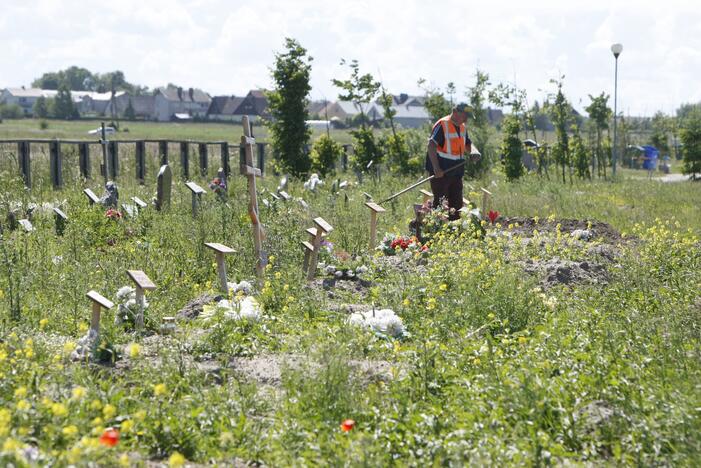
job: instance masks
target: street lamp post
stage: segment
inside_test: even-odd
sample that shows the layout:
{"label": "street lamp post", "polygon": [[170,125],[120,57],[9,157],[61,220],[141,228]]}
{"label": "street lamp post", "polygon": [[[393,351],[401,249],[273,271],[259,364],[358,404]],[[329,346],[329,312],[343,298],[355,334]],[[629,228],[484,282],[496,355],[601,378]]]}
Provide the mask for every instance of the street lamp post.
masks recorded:
{"label": "street lamp post", "polygon": [[616,173],[617,153],[617,72],[618,58],[623,49],[622,43],[616,43],[611,46],[611,50],[614,56],[615,60],[615,69],[614,92],[614,122],[613,120],[614,128],[613,152],[612,163],[612,177],[616,178],[615,177]]}

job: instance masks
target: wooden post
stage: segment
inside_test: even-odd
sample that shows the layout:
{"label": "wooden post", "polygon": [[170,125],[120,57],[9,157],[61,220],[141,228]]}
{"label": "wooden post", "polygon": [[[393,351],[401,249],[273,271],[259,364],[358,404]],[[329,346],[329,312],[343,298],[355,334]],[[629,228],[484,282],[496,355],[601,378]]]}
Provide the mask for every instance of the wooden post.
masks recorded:
{"label": "wooden post", "polygon": [[100,200],[99,199],[95,193],[91,190],[91,189],[87,188],[83,190],[83,192],[86,196],[88,199],[90,205],[98,204]]}
{"label": "wooden post", "polygon": [[145,141],[141,140],[135,142],[135,161],[136,177],[140,185],[142,185],[145,183],[146,171],[146,146]]}
{"label": "wooden post", "polygon": [[347,171],[348,161],[348,151],[349,145],[343,145],[342,164],[342,169],[344,172]]}
{"label": "wooden post", "polygon": [[100,142],[102,150],[103,162],[102,160],[101,171],[106,185],[109,178],[111,172],[109,168],[109,159],[107,155],[107,143],[105,127],[104,122],[101,122],[101,138]]}
{"label": "wooden post", "polygon": [[158,142],[159,148],[160,164],[161,166],[166,165],[167,165],[169,160],[168,157],[168,141],[166,140],[161,140]]}
{"label": "wooden post", "polygon": [[163,165],[160,169],[157,178],[157,197],[156,208],[160,211],[169,207],[171,199],[172,177],[172,172],[169,165]]}
{"label": "wooden post", "polygon": [[486,189],[482,187],[481,190],[483,194],[482,205],[482,213],[484,217],[487,213],[489,207],[490,197],[493,194]]}
{"label": "wooden post", "polygon": [[333,229],[322,217],[316,217],[313,222],[317,225],[316,234],[314,238],[309,267],[307,274],[307,279],[311,280],[315,277],[318,260],[318,256],[321,243],[322,235],[330,233]]}
{"label": "wooden post", "polygon": [[[222,142],[220,146],[221,150],[221,166],[224,172],[226,178],[228,178],[230,174],[229,151],[229,146],[228,142]],[[244,116],[244,118],[246,117],[248,116]]]}
{"label": "wooden post", "polygon": [[375,203],[371,202],[364,203],[370,210],[370,234],[369,247],[370,251],[374,250],[376,246],[376,240],[377,218],[378,213],[386,212],[386,210]]}
{"label": "wooden post", "polygon": [[265,172],[264,168],[265,166],[265,148],[266,144],[264,143],[257,143],[258,155],[257,167],[261,172],[262,176]]}
{"label": "wooden post", "polygon": [[55,222],[55,231],[57,235],[62,236],[64,232],[67,219],[67,215],[63,211],[58,208],[54,208]]}
{"label": "wooden post", "polygon": [[417,239],[421,242],[421,226],[423,218],[423,204],[414,204],[413,206],[415,215],[416,235]]}
{"label": "wooden post", "polygon": [[306,241],[301,241],[301,245],[303,246],[304,250],[303,273],[307,273],[309,265],[310,258],[311,252],[312,252],[314,248],[312,244],[310,242]]}
{"label": "wooden post", "polygon": [[28,188],[31,188],[31,169],[30,158],[31,146],[30,142],[26,141],[18,141],[18,146],[19,162],[20,172],[23,178],[25,186]]}
{"label": "wooden post", "polygon": [[188,180],[190,175],[189,168],[189,142],[185,141],[180,141],[180,152],[181,172],[183,179]]}
{"label": "wooden post", "polygon": [[57,189],[61,188],[63,184],[62,173],[62,157],[60,143],[58,140],[53,140],[49,142],[50,164],[50,171],[52,183],[54,188]]}
{"label": "wooden post", "polygon": [[225,258],[225,255],[235,253],[235,250],[220,243],[205,243],[205,246],[215,251],[216,255],[217,268],[221,289],[228,297],[229,291],[227,277]]}
{"label": "wooden post", "polygon": [[198,145],[199,155],[199,159],[201,175],[204,177],[207,175],[208,169],[208,148],[206,143],[201,143]]}
{"label": "wooden post", "polygon": [[245,155],[245,165],[241,165],[240,172],[248,178],[249,204],[248,212],[251,219],[253,232],[256,263],[256,274],[259,281],[262,281],[267,260],[262,249],[263,231],[260,223],[256,187],[256,176],[261,176],[261,171],[253,166],[253,148],[255,144],[255,140],[251,134],[251,130],[248,115],[243,115],[243,130],[244,134],[241,138],[241,143],[244,147]]}
{"label": "wooden post", "polygon": [[187,182],[185,185],[191,190],[192,194],[192,216],[195,217],[197,216],[199,206],[201,203],[201,196],[205,193],[204,189],[194,182]]}
{"label": "wooden post", "polygon": [[127,273],[131,280],[135,283],[136,288],[136,303],[138,304],[139,308],[136,319],[135,324],[137,330],[143,329],[144,323],[144,290],[155,290],[156,286],[142,270],[128,270]]}
{"label": "wooden post", "polygon": [[118,146],[118,141],[114,140],[110,140],[108,144],[109,165],[111,169],[110,177],[115,180],[118,176],[119,169]]}
{"label": "wooden post", "polygon": [[434,197],[433,193],[424,189],[421,189],[420,192],[423,196],[423,203],[426,204],[427,202],[428,201],[433,199]]}
{"label": "wooden post", "polygon": [[83,142],[78,144],[79,156],[79,163],[80,173],[82,177],[86,179],[90,179],[91,175],[90,154],[89,147],[89,143]]}
{"label": "wooden post", "polygon": [[91,329],[95,331],[99,336],[100,320],[101,308],[110,309],[114,306],[113,302],[112,302],[94,290],[90,290],[86,295],[92,302],[92,306]]}
{"label": "wooden post", "polygon": [[463,200],[463,207],[470,207],[470,202],[467,198],[463,197],[462,202]]}

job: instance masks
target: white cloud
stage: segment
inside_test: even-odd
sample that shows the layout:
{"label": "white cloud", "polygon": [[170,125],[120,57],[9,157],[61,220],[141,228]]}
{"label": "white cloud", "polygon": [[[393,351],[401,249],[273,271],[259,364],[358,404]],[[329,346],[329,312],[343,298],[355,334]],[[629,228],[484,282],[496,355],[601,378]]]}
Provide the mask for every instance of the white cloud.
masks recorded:
{"label": "white cloud", "polygon": [[469,3],[452,0],[432,4],[416,0],[334,2],[326,0],[299,0],[286,3],[264,0],[253,3],[240,0],[126,0],[89,5],[77,0],[4,1],[0,21],[0,64],[0,87],[27,84],[44,72],[77,65],[99,72],[121,69],[131,81],[153,87],[171,82],[201,87],[213,94],[241,94],[254,87],[269,86],[274,53],[282,49],[285,36],[296,37],[314,58],[312,75],[313,97],[334,99],[338,93],[329,82],[334,77],[347,77],[348,69],[338,65],[340,58],[359,59],[362,71],[382,76],[387,88],[394,92],[418,93],[417,79],[423,77],[439,86],[454,81],[460,93],[473,82],[476,67],[488,72],[493,82],[509,81],[527,89],[531,100],[541,100],[550,78],[565,73],[565,92],[578,109],[588,104],[587,94],[597,95],[602,91],[613,94],[613,60],[609,48],[612,42],[622,42],[625,48],[619,60],[619,108],[637,114],[662,109],[669,113],[681,103],[701,99],[697,78],[701,72],[701,11],[693,1],[633,2],[599,0],[562,2],[555,0]]}

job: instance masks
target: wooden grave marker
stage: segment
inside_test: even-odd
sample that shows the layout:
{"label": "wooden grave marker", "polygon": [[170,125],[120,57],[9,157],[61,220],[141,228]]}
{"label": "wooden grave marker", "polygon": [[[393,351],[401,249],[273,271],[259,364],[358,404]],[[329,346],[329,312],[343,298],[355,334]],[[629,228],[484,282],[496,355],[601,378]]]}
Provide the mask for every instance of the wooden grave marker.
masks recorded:
{"label": "wooden grave marker", "polygon": [[220,243],[205,243],[205,246],[215,251],[216,255],[217,269],[220,282],[220,286],[223,292],[228,296],[229,292],[227,277],[225,258],[225,255],[235,253],[235,250]]}
{"label": "wooden grave marker", "polygon": [[314,249],[313,245],[310,242],[306,241],[301,241],[301,245],[303,246],[304,250],[303,272],[307,273],[308,270],[311,253]]}
{"label": "wooden grave marker", "polygon": [[28,232],[33,232],[35,229],[30,220],[28,219],[21,219],[19,220],[18,221],[20,225],[21,225],[25,232],[30,233]]}
{"label": "wooden grave marker", "polygon": [[262,282],[264,274],[264,270],[267,263],[267,257],[262,249],[262,243],[264,236],[263,228],[260,222],[256,186],[256,176],[260,177],[261,173],[260,169],[255,168],[253,164],[253,149],[255,145],[255,140],[252,134],[248,116],[244,115],[242,121],[244,133],[241,138],[241,144],[244,149],[245,159],[244,164],[240,164],[240,172],[247,177],[248,181],[249,203],[248,212],[251,220],[253,233],[256,264],[255,268],[258,281]]}
{"label": "wooden grave marker", "polygon": [[490,192],[486,189],[482,187],[481,190],[483,194],[482,203],[482,210],[483,216],[486,215],[487,211],[489,207],[490,198],[492,194],[491,192]]}
{"label": "wooden grave marker", "polygon": [[320,248],[322,236],[324,234],[328,234],[333,231],[333,227],[328,224],[323,218],[318,217],[313,220],[317,227],[313,242],[313,248],[307,273],[307,279],[311,280],[315,277],[318,261],[318,256]]}
{"label": "wooden grave marker", "polygon": [[137,211],[135,206],[133,205],[122,203],[121,205],[122,209],[129,217],[130,218],[135,218],[138,212]]}
{"label": "wooden grave marker", "polygon": [[203,188],[194,182],[186,182],[185,185],[191,190],[192,194],[192,216],[195,217],[197,216],[199,206],[201,205],[201,196],[206,192]]}
{"label": "wooden grave marker", "polygon": [[370,233],[369,248],[371,252],[376,246],[376,241],[377,219],[378,214],[386,211],[384,208],[375,203],[371,202],[366,202],[365,204],[370,210]]}
{"label": "wooden grave marker", "polygon": [[137,196],[134,196],[130,198],[135,204],[139,210],[143,209],[147,207],[147,204]]}
{"label": "wooden grave marker", "polygon": [[424,214],[423,209],[423,204],[415,204],[413,205],[415,217],[415,224],[416,236],[421,242],[421,226],[423,219]]}
{"label": "wooden grave marker", "polygon": [[136,302],[139,307],[135,323],[136,328],[139,330],[143,328],[144,324],[144,308],[145,304],[144,299],[144,290],[155,290],[156,286],[142,270],[127,270],[127,273],[130,278],[135,284]]}
{"label": "wooden grave marker", "polygon": [[426,204],[426,202],[433,199],[434,197],[433,193],[424,189],[421,189],[420,192],[423,196],[423,203]]}
{"label": "wooden grave marker", "polygon": [[285,191],[283,190],[281,190],[277,193],[281,196],[284,201],[288,201],[292,199],[292,197]]}
{"label": "wooden grave marker", "polygon": [[171,199],[172,181],[172,172],[169,165],[166,164],[161,166],[157,178],[157,194],[156,207],[159,211],[169,207]]}
{"label": "wooden grave marker", "polygon": [[61,236],[64,232],[66,223],[68,219],[67,215],[59,208],[55,207],[53,209],[55,220],[55,231],[57,235]]}
{"label": "wooden grave marker", "polygon": [[463,207],[468,207],[470,206],[470,202],[467,198],[463,197],[462,199],[463,205]]}
{"label": "wooden grave marker", "polygon": [[97,196],[90,188],[87,188],[83,190],[83,192],[86,196],[88,199],[90,205],[99,204],[100,200]]}
{"label": "wooden grave marker", "polygon": [[86,295],[92,302],[92,308],[91,325],[90,327],[95,333],[99,334],[100,324],[101,309],[104,308],[108,310],[114,306],[113,302],[109,300],[94,290],[90,290]]}

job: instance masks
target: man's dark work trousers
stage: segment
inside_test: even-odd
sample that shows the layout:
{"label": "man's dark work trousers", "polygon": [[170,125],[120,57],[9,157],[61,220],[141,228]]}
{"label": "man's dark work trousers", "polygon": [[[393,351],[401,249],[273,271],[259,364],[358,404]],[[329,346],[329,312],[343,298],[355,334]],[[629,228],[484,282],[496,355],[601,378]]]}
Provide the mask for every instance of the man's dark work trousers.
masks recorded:
{"label": "man's dark work trousers", "polygon": [[462,177],[445,175],[441,178],[434,178],[430,180],[431,188],[434,195],[433,206],[436,207],[441,205],[443,199],[447,199],[449,208],[454,210],[449,217],[450,220],[460,219],[460,214],[458,210],[463,206],[462,194],[463,192],[463,184]]}

